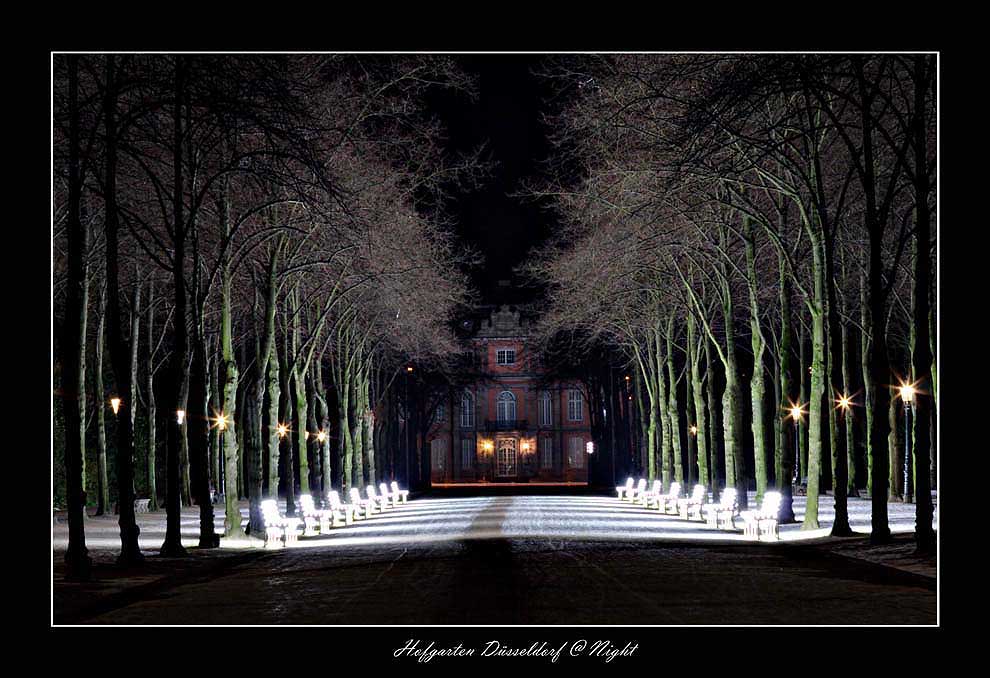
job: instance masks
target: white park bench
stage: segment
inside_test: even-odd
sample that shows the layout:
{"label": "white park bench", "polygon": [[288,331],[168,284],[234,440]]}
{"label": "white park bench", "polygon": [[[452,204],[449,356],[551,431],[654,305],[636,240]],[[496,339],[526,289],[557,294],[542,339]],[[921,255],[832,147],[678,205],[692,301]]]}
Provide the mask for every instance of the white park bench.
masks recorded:
{"label": "white park bench", "polygon": [[744,535],[749,538],[759,540],[761,533],[768,538],[775,540],[779,539],[778,523],[780,506],[782,498],[780,492],[772,491],[764,494],[761,507],[755,511],[744,511],[739,515],[744,521]]}
{"label": "white park bench", "polygon": [[673,480],[667,493],[659,493],[656,499],[655,507],[662,513],[678,514],[677,502],[681,497],[681,483]]}
{"label": "white park bench", "polygon": [[376,502],[371,499],[361,499],[359,489],[355,487],[351,487],[349,491],[349,496],[352,504],[359,508],[359,512],[362,508],[364,511],[364,517],[370,518],[374,513]]}
{"label": "white park bench", "polygon": [[400,490],[398,483],[396,481],[392,481],[390,486],[393,495],[398,497],[398,498],[402,503],[406,503],[408,500],[409,490]]}
{"label": "white park bench", "polygon": [[655,504],[659,495],[662,494],[662,481],[658,479],[653,481],[653,483],[650,489],[640,494],[636,502],[645,507],[651,506]]}
{"label": "white park bench", "polygon": [[328,495],[329,512],[331,512],[334,526],[339,526],[342,520],[345,525],[352,525],[360,509],[352,504],[346,504],[342,503],[338,494],[335,490],[329,490]]}
{"label": "white park bench", "polygon": [[390,492],[388,485],[384,482],[379,483],[379,495],[388,499],[391,503],[393,507],[397,507],[400,501],[398,494]]}
{"label": "white park bench", "polygon": [[312,536],[317,534],[317,525],[319,525],[319,533],[324,534],[330,531],[333,515],[333,511],[318,509],[311,494],[301,494],[299,497],[300,505],[305,525],[304,532],[304,536]]}
{"label": "white park bench", "polygon": [[389,508],[389,499],[386,493],[386,496],[379,495],[374,486],[370,484],[366,486],[366,493],[369,499],[373,501],[380,512],[383,512]]}
{"label": "white park bench", "polygon": [[301,521],[295,517],[285,517],[281,515],[275,500],[270,499],[262,501],[261,506],[266,532],[266,546],[283,543],[287,545],[297,540],[297,529]]}
{"label": "white park bench", "polygon": [[704,512],[706,516],[707,525],[712,528],[718,529],[720,526],[725,529],[735,529],[734,524],[734,518],[738,513],[738,505],[735,487],[727,487],[722,490],[719,503],[715,504],[706,504],[704,507]]}
{"label": "white park bench", "polygon": [[703,505],[707,497],[707,489],[705,485],[697,484],[693,487],[692,494],[688,497],[675,500],[678,513],[681,518],[687,520],[702,520],[701,510]]}
{"label": "white park bench", "polygon": [[634,480],[631,476],[627,478],[625,485],[615,487],[616,488],[618,499],[622,500],[626,494],[630,493],[634,486]]}
{"label": "white park bench", "polygon": [[150,498],[139,498],[134,500],[134,509],[135,513],[146,513],[150,511],[149,504],[150,506]]}
{"label": "white park bench", "polygon": [[624,496],[624,500],[632,502],[634,501],[646,491],[647,481],[641,478],[637,483],[635,487],[628,491]]}

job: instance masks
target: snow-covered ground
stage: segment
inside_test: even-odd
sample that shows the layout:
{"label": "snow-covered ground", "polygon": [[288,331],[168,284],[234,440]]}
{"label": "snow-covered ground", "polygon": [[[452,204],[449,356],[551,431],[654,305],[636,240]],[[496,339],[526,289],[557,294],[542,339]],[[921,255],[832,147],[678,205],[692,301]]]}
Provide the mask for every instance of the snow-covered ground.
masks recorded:
{"label": "snow-covered ground", "polygon": [[[587,496],[510,496],[504,497],[432,498],[416,499],[352,525],[333,529],[330,534],[300,538],[298,548],[427,542],[470,539],[635,540],[729,543],[745,541],[740,528],[737,532],[709,529],[702,523],[686,521],[609,497]],[[781,542],[790,543],[827,537],[834,517],[832,496],[822,497],[819,506],[819,530],[802,530],[806,497],[794,497],[794,511],[799,522],[780,526]],[[117,516],[87,517],[86,542],[90,549],[119,549]],[[138,514],[141,549],[157,550],[164,539],[166,523],[165,512]],[[890,530],[895,533],[913,532],[915,517],[915,504],[888,503]],[[850,498],[848,502],[852,530],[865,534],[870,532],[871,506],[869,499]],[[198,508],[183,508],[181,529],[184,545],[195,546],[198,542]],[[57,515],[52,530],[53,549],[61,550],[67,546],[68,530],[63,513]],[[221,546],[231,548],[259,547],[258,540],[222,540]],[[215,507],[217,532],[223,532],[222,507]],[[246,523],[248,506],[242,501],[241,513]],[[756,506],[752,492],[749,506]]]}

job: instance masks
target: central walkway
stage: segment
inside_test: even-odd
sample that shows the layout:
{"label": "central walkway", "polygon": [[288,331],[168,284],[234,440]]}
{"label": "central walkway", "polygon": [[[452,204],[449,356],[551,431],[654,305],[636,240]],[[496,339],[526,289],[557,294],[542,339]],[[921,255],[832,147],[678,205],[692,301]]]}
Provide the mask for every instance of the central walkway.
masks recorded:
{"label": "central walkway", "polygon": [[[324,536],[300,538],[298,548],[245,553],[246,561],[213,574],[182,577],[146,595],[130,597],[84,618],[86,624],[384,624],[389,625],[594,624],[933,624],[937,618],[935,584],[856,560],[830,557],[813,546],[796,544],[794,538],[826,534],[829,526],[809,534],[797,525],[784,526],[781,544],[744,544],[741,535],[716,531],[604,496],[421,498]],[[142,544],[151,549],[160,544],[163,515],[142,515]],[[116,527],[114,520],[87,520],[87,542],[114,547],[113,532],[97,538],[96,526]],[[910,529],[914,506],[890,504],[895,532]],[[855,528],[865,532],[869,519],[869,503],[853,499],[849,506]],[[195,544],[195,511],[184,515],[183,536]],[[822,518],[830,520],[831,497],[822,501]],[[803,498],[796,498],[796,512],[803,513]]]}

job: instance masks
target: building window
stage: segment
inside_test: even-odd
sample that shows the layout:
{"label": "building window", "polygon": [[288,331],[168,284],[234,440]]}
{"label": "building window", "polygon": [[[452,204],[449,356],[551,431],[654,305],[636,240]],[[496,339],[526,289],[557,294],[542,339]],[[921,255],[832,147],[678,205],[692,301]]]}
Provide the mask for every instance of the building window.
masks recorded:
{"label": "building window", "polygon": [[497,401],[497,420],[500,422],[512,421],[516,419],[516,397],[511,391],[504,391],[499,394]]}
{"label": "building window", "polygon": [[585,448],[583,438],[575,436],[568,439],[568,467],[578,469],[584,468]]}
{"label": "building window", "polygon": [[553,401],[550,392],[545,390],[541,392],[539,400],[539,417],[540,425],[547,427],[553,426]]}
{"label": "building window", "polygon": [[441,423],[445,421],[445,406],[443,402],[440,402],[436,407],[434,415],[434,423]]}
{"label": "building window", "polygon": [[462,395],[461,404],[461,409],[460,422],[461,428],[473,428],[474,424],[474,397],[469,391],[465,391]]}
{"label": "building window", "polygon": [[431,445],[432,469],[438,471],[442,471],[445,469],[445,465],[447,454],[447,439],[439,438],[432,440]]}
{"label": "building window", "polygon": [[502,365],[510,365],[515,363],[515,349],[497,349],[497,364]]}
{"label": "building window", "polygon": [[568,420],[574,422],[583,421],[583,397],[580,389],[568,389]]}
{"label": "building window", "polygon": [[475,443],[473,439],[461,439],[461,467],[465,470],[469,470],[474,467],[475,455]]}
{"label": "building window", "polygon": [[545,436],[540,439],[540,468],[543,470],[548,470],[553,468],[553,451],[552,438],[549,436]]}

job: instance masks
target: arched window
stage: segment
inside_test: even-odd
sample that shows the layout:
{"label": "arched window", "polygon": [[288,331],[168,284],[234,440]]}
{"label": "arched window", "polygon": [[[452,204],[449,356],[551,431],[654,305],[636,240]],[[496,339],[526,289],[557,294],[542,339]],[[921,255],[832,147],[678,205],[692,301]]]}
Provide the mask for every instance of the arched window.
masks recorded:
{"label": "arched window", "polygon": [[583,397],[580,389],[568,389],[568,421],[577,422],[583,421]]}
{"label": "arched window", "polygon": [[540,393],[539,400],[539,416],[540,426],[549,427],[553,425],[553,402],[551,394],[549,391],[545,390]]}
{"label": "arched window", "polygon": [[500,422],[514,421],[516,418],[516,398],[512,392],[508,391],[504,391],[499,394],[497,401],[497,420]]}
{"label": "arched window", "polygon": [[464,391],[462,395],[460,421],[461,428],[473,428],[474,424],[474,398],[470,391]]}

